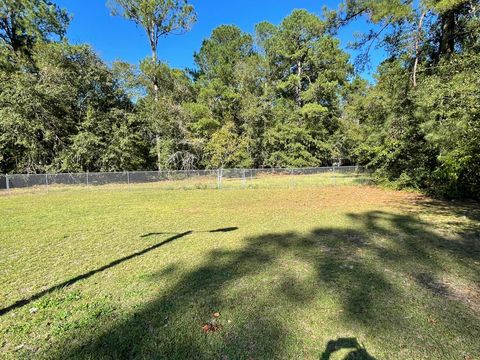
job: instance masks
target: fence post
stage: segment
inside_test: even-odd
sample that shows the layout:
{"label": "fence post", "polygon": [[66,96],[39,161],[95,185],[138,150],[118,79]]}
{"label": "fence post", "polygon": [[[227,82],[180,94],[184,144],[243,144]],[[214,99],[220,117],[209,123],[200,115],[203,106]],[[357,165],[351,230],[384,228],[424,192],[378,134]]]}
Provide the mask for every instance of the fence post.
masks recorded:
{"label": "fence post", "polygon": [[89,173],[87,169],[86,176],[86,184],[88,188],[89,185]]}
{"label": "fence post", "polygon": [[245,189],[246,187],[246,170],[244,169],[242,169],[242,188]]}
{"label": "fence post", "polygon": [[291,183],[291,187],[293,187],[294,189],[295,185],[294,177],[293,173],[294,175],[293,169],[290,169],[291,182],[289,183]]}
{"label": "fence post", "polygon": [[6,188],[9,195],[10,195],[10,186],[9,175],[7,174],[5,175],[6,181]]}
{"label": "fence post", "polygon": [[48,178],[48,174],[45,174],[45,180],[47,192],[49,191],[49,185]]}
{"label": "fence post", "polygon": [[126,172],[127,178],[127,185],[130,185],[130,176],[129,171]]}
{"label": "fence post", "polygon": [[217,188],[220,189],[222,188],[222,182],[223,170],[224,169],[221,168],[217,169]]}
{"label": "fence post", "polygon": [[332,166],[333,182],[334,187],[336,184],[336,180],[335,169],[335,165]]}

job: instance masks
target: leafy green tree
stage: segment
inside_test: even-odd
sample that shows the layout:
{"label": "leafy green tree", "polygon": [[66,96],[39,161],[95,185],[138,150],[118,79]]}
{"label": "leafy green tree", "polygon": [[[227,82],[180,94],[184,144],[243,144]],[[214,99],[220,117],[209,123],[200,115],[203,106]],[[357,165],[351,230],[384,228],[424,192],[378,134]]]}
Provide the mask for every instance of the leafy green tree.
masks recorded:
{"label": "leafy green tree", "polygon": [[213,134],[209,142],[206,147],[209,167],[218,168],[232,168],[236,167],[245,168],[251,168],[252,162],[248,150],[249,141],[246,137],[238,135],[235,131],[235,125],[231,122],[224,125],[223,127]]}
{"label": "leafy green tree", "polygon": [[239,28],[229,25],[225,25],[214,29],[210,38],[203,41],[202,46],[199,52],[194,54],[194,58],[198,68],[194,75],[197,81],[198,87],[198,101],[208,106],[212,113],[215,119],[223,125],[228,121],[232,121],[239,125],[239,120],[238,116],[240,99],[239,92],[239,84],[236,78],[236,68],[253,54],[253,40],[251,36],[242,32]]}
{"label": "leafy green tree", "polygon": [[189,30],[196,20],[196,14],[192,5],[188,4],[187,0],[113,0],[109,2],[113,15],[120,15],[127,19],[132,21],[145,30],[151,49],[153,62],[157,62],[158,50],[158,43],[161,37],[171,34],[180,34]]}
{"label": "leafy green tree", "polygon": [[[237,26],[225,25],[214,29],[211,36],[203,42],[200,51],[194,55],[197,66],[194,75],[198,94],[195,109],[203,109],[203,113],[209,115],[203,117],[201,123],[195,120],[196,126],[200,125],[206,130],[205,126],[208,126],[208,131],[204,132],[205,138],[205,160],[216,158],[211,156],[213,144],[219,144],[224,139],[233,134],[249,142],[254,138],[262,138],[255,134],[252,125],[263,116],[263,110],[260,104],[262,92],[260,59],[253,49],[253,39],[251,35],[243,33]],[[253,154],[247,154],[246,151],[254,151],[250,143],[248,148],[242,147],[240,152],[233,151],[233,155],[229,156],[230,160],[225,162],[235,166],[245,166],[246,158],[250,159]],[[232,163],[232,159],[237,159],[239,163]],[[219,160],[214,160],[215,164],[220,164]],[[239,152],[245,155],[236,156]],[[257,157],[257,163],[262,162]],[[250,164],[250,160],[246,162]]]}
{"label": "leafy green tree", "polygon": [[372,46],[382,46],[388,53],[390,58],[380,66],[376,84],[357,94],[348,96],[345,111],[346,118],[355,119],[363,130],[364,141],[360,142],[355,152],[359,160],[375,168],[378,178],[398,185],[419,188],[442,195],[464,195],[478,197],[478,164],[476,141],[478,135],[476,98],[478,91],[465,85],[477,78],[475,67],[478,51],[479,29],[478,2],[466,0],[426,0],[418,2],[354,0],[347,1],[336,20],[343,24],[362,16],[373,26],[355,45],[363,48],[367,53]]}
{"label": "leafy green tree", "polygon": [[[10,69],[6,71],[0,70],[0,127],[1,131],[0,148],[4,158],[2,162],[3,171],[36,172],[64,170],[96,170],[112,167],[103,165],[100,161],[103,155],[102,151],[111,143],[112,129],[127,116],[122,113],[132,112],[133,108],[125,93],[121,91],[111,71],[93,52],[88,46],[72,46],[65,43],[39,43],[32,48],[31,58],[37,69],[32,73],[27,66]],[[131,146],[130,152],[135,153],[139,147]]]}
{"label": "leafy green tree", "polygon": [[353,104],[356,110],[356,119],[364,130],[365,140],[360,142],[358,152],[360,162],[368,164],[377,170],[377,174],[381,179],[396,182],[398,186],[404,186],[420,188],[427,185],[435,162],[435,151],[426,141],[419,122],[415,115],[415,99],[409,91],[409,72],[402,67],[401,61],[385,62],[380,68],[376,85],[370,88],[366,94],[356,97]]}
{"label": "leafy green tree", "polygon": [[[159,76],[162,72],[162,64],[158,62],[158,43],[161,37],[171,34],[180,34],[189,30],[196,20],[196,14],[192,5],[188,4],[187,0],[112,0],[110,4],[113,14],[122,16],[127,19],[132,21],[144,29],[147,35],[152,54],[151,60],[147,60],[143,62],[144,73],[151,79],[152,85],[152,90],[151,95],[154,97],[155,101],[159,101],[159,97],[161,82]],[[155,136],[155,147],[157,151],[157,165],[159,169],[165,163],[164,154],[161,149],[163,148],[161,142],[165,135],[157,132]],[[152,124],[150,128],[158,130],[161,128],[156,124]],[[157,119],[157,117],[148,116],[151,119]],[[152,109],[158,109],[158,106],[153,106]]]}
{"label": "leafy green tree", "polygon": [[[273,122],[280,132],[269,137],[270,149],[274,143],[284,144],[301,139],[298,144],[291,144],[291,146],[274,146],[275,156],[267,156],[269,166],[316,166],[330,162],[332,157],[328,153],[332,136],[338,128],[341,111],[341,95],[353,70],[350,64],[348,55],[339,48],[339,42],[330,36],[325,22],[315,15],[303,10],[295,10],[292,14],[285,18],[278,27],[265,22],[257,26],[257,38],[266,58],[271,96],[283,100],[275,102],[278,110],[272,110]],[[284,130],[289,127],[297,129],[296,136]],[[291,154],[294,147],[302,160],[296,161],[297,156]],[[290,152],[280,156],[279,153],[283,151]],[[280,159],[276,164],[273,159]]]}
{"label": "leafy green tree", "polygon": [[[194,98],[193,84],[185,72],[176,69],[172,69],[163,63],[154,64],[148,59],[141,63],[142,81],[147,89],[147,95],[138,102],[138,116],[142,118],[148,126],[148,134],[151,145],[152,155],[156,154],[157,168],[162,169],[179,167],[183,169],[189,169],[195,167],[199,159],[197,144],[191,132],[188,115],[183,104],[191,103]],[[160,80],[156,96],[152,96],[152,75]]]}
{"label": "leafy green tree", "polygon": [[237,93],[239,94],[238,111],[236,115],[237,123],[241,133],[250,140],[249,150],[253,163],[254,168],[264,166],[264,160],[266,155],[265,142],[265,133],[267,128],[271,126],[273,109],[272,99],[269,95],[268,75],[268,68],[265,60],[262,56],[255,54],[236,65],[235,76],[237,87]]}
{"label": "leafy green tree", "polygon": [[[321,158],[317,157],[321,151],[322,144],[317,142],[308,130],[301,126],[293,127],[288,124],[282,124],[280,123],[271,128],[267,129],[265,136],[265,143],[266,151],[265,166],[272,167],[299,167],[297,168],[316,166],[322,162]],[[328,150],[324,148],[325,152],[323,155],[327,157]]]}
{"label": "leafy green tree", "polygon": [[438,164],[432,174],[433,179],[430,189],[436,193],[453,197],[464,196],[480,198],[480,72],[480,55],[469,55],[455,58],[455,71],[451,72],[450,62],[441,63],[435,74],[426,78],[415,93],[417,105],[417,117],[423,120],[421,125],[427,141],[438,150],[437,160]]}
{"label": "leafy green tree", "polygon": [[0,39],[11,49],[15,52],[21,52],[29,54],[35,43],[39,41],[47,41],[54,35],[63,38],[70,19],[66,11],[61,9],[51,1],[47,0],[0,0]]}
{"label": "leafy green tree", "polygon": [[373,26],[368,31],[361,35],[357,41],[353,43],[353,48],[364,48],[360,60],[367,61],[370,50],[373,46],[385,48],[394,58],[401,58],[407,62],[412,74],[412,78],[416,84],[416,73],[420,68],[419,64],[426,59],[430,64],[439,62],[443,56],[448,56],[469,46],[478,46],[478,0],[428,0],[414,1],[392,0],[348,0],[341,5],[334,22],[334,27],[342,26],[362,17]]}
{"label": "leafy green tree", "polygon": [[194,58],[198,68],[197,76],[202,76],[209,80],[218,79],[223,84],[228,85],[232,85],[232,79],[234,75],[236,65],[253,54],[253,38],[248,34],[243,33],[238,27],[230,25],[223,25],[213,30],[211,37],[203,41],[200,51],[194,54]]}
{"label": "leafy green tree", "polygon": [[292,95],[298,106],[303,105],[302,92],[307,86],[307,83],[315,82],[309,77],[312,75],[316,76],[314,66],[316,53],[320,40],[324,34],[325,24],[316,16],[304,10],[295,10],[291,15],[284,19],[279,27],[272,26],[272,24],[262,23],[257,26],[258,39],[261,39],[260,43],[264,48],[271,69],[274,76],[278,82],[277,89],[286,94]]}

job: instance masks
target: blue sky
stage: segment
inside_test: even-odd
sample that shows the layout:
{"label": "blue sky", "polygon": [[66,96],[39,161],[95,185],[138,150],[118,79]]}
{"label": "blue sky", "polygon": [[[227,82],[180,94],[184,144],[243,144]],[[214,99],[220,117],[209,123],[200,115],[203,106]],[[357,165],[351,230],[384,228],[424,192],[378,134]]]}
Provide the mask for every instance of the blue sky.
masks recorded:
{"label": "blue sky", "polygon": [[[159,44],[159,57],[171,66],[181,68],[190,68],[194,67],[193,58],[193,53],[199,50],[203,39],[207,38],[215,27],[224,24],[234,24],[238,26],[244,31],[252,33],[256,24],[265,20],[277,24],[294,9],[299,8],[306,9],[314,13],[321,14],[323,5],[332,8],[338,8],[339,1],[330,0],[326,1],[310,0],[239,0],[235,1],[221,0],[192,0],[198,15],[198,21],[190,32],[181,36],[175,35],[162,39]],[[150,54],[148,42],[143,30],[135,26],[135,24],[120,17],[111,16],[104,0],[57,0],[56,2],[73,16],[67,35],[70,41],[76,44],[83,43],[89,43],[104,60],[109,63],[118,60],[136,63]],[[347,49],[348,42],[352,40],[355,32],[365,31],[365,23],[358,21],[341,30],[339,36],[343,48],[355,57],[355,53]],[[372,54],[372,69],[382,60],[384,54],[376,49]],[[373,70],[367,70],[363,75],[369,79]]]}

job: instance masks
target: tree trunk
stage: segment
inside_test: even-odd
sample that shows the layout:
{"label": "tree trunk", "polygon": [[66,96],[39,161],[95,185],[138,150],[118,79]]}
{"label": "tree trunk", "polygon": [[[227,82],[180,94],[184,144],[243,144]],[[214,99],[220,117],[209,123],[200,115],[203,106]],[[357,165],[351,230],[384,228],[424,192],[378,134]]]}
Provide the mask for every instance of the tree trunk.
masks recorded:
{"label": "tree trunk", "polygon": [[155,136],[155,140],[157,153],[157,167],[159,171],[162,169],[162,164],[161,166],[162,161],[160,144],[161,140],[160,138],[160,134],[157,133]]}
{"label": "tree trunk", "polygon": [[297,62],[297,69],[298,83],[296,87],[296,102],[299,107],[301,106],[301,101],[300,97],[301,93],[301,84],[302,68],[302,64],[299,60],[299,62]]}
{"label": "tree trunk", "polygon": [[417,73],[420,55],[420,45],[422,33],[423,22],[427,12],[423,12],[421,15],[418,26],[417,31],[417,33],[415,43],[415,59],[413,73],[413,86],[416,87],[417,85]]}
{"label": "tree trunk", "polygon": [[[160,143],[161,139],[160,138],[160,134],[157,126],[156,125],[157,130],[155,136],[155,144],[157,152],[157,167],[159,171],[162,169],[161,163],[161,152]],[[159,101],[159,88],[158,79],[155,72],[152,77],[153,87],[153,91],[155,103]],[[153,38],[150,38],[150,42],[152,54],[152,60],[155,65],[157,64],[157,47],[155,42]]]}
{"label": "tree trunk", "polygon": [[[153,88],[155,101],[158,101],[159,93],[159,89],[158,80],[156,74],[154,72],[152,82],[153,80]],[[156,46],[152,41],[151,45],[152,53],[152,60],[155,65],[157,64],[157,51]]]}
{"label": "tree trunk", "polygon": [[440,46],[440,56],[445,55],[449,56],[454,53],[455,43],[455,10],[450,10],[445,13],[441,15],[441,28],[442,32]]}

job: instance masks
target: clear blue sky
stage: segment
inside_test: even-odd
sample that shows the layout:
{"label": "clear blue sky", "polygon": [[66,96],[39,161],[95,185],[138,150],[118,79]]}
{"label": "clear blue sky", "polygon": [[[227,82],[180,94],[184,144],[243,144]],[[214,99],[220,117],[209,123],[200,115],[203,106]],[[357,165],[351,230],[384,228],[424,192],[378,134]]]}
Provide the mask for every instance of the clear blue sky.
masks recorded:
{"label": "clear blue sky", "polygon": [[[181,68],[190,68],[194,67],[193,58],[193,53],[199,50],[202,40],[208,37],[214,28],[223,24],[234,24],[238,26],[244,31],[252,33],[256,24],[264,20],[277,24],[295,9],[299,8],[306,9],[314,13],[321,14],[323,5],[337,9],[339,1],[297,0],[192,0],[198,15],[198,21],[189,33],[179,36],[172,36],[162,39],[159,44],[159,57],[171,66]],[[111,16],[104,0],[57,0],[56,2],[73,16],[67,35],[70,41],[76,44],[83,43],[89,43],[104,60],[109,63],[118,60],[136,63],[150,54],[148,42],[143,30],[135,26],[135,24],[120,17]],[[360,20],[341,30],[339,35],[342,47],[355,57],[355,53],[347,49],[348,42],[352,40],[355,32],[365,31],[365,24]],[[383,59],[383,53],[375,49],[372,53],[372,70]],[[371,78],[371,70],[364,73],[364,77]]]}

